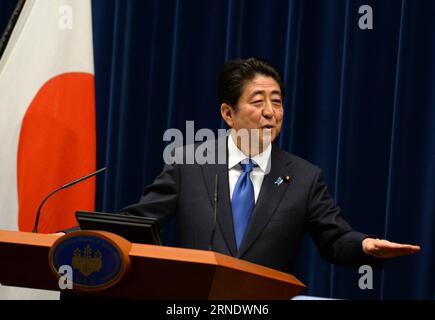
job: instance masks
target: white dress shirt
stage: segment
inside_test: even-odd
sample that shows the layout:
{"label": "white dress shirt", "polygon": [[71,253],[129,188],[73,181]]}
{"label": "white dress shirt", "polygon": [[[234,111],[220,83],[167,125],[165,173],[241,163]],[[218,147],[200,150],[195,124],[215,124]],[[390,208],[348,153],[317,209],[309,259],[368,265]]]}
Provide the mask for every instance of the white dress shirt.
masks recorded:
{"label": "white dress shirt", "polygon": [[[250,157],[245,155],[236,145],[233,139],[231,133],[227,139],[228,149],[228,159],[229,179],[230,197],[232,201],[233,192],[238,179],[242,172],[242,168],[240,164],[241,161]],[[265,151],[252,157],[251,160],[257,164],[250,173],[250,177],[253,184],[255,197],[255,204],[257,200],[265,174],[268,172],[268,168],[270,160],[271,150],[271,144],[269,144]]]}

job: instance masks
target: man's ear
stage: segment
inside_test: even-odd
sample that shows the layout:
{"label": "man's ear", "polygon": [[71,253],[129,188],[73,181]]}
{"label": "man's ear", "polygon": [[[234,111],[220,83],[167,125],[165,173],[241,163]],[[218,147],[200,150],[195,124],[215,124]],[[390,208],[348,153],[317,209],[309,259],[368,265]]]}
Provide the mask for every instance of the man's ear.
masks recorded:
{"label": "man's ear", "polygon": [[233,115],[234,111],[232,107],[226,103],[222,103],[220,108],[221,114],[222,117],[229,127],[232,128],[234,123],[233,120]]}

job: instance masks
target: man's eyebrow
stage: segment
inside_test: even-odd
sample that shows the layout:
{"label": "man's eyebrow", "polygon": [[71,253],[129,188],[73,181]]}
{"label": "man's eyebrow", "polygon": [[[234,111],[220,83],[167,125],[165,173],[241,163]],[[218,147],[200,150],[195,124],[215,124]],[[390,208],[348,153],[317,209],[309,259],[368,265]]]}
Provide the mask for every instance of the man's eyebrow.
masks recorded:
{"label": "man's eyebrow", "polygon": [[248,96],[251,98],[258,94],[263,94],[266,92],[263,90],[257,90],[253,92]]}
{"label": "man's eyebrow", "polygon": [[281,91],[279,90],[274,90],[270,93],[273,94],[277,94],[281,96]]}
{"label": "man's eyebrow", "polygon": [[[253,98],[255,95],[260,94],[264,94],[265,92],[265,90],[257,90],[253,92],[249,95],[249,98]],[[281,96],[281,92],[278,90],[274,90],[270,92],[272,93],[270,94],[277,94]]]}

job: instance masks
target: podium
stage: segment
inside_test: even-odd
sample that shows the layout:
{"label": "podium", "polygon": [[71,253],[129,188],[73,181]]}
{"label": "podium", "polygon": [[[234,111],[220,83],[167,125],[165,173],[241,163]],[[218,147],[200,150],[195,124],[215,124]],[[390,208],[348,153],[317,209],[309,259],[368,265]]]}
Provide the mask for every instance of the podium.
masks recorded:
{"label": "podium", "polygon": [[[102,297],[121,299],[153,299],[186,300],[190,299],[229,300],[235,299],[242,300],[271,299],[278,300],[283,299],[287,300],[301,293],[305,286],[292,275],[242,260],[210,251],[196,250],[162,246],[146,245],[133,243],[129,253],[131,267],[128,273],[114,286],[105,290],[94,292],[79,293],[85,295],[95,295]],[[50,269],[48,256],[51,246],[61,236],[50,234],[40,234],[12,231],[0,231],[0,283],[3,285],[59,291],[58,280]]]}

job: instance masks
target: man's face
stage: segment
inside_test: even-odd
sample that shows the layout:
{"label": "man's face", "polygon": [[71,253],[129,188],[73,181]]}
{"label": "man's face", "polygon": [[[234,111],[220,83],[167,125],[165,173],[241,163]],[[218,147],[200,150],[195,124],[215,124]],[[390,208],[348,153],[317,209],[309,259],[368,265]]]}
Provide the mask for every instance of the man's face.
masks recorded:
{"label": "man's face", "polygon": [[266,146],[277,137],[281,129],[283,114],[283,109],[281,92],[279,84],[273,78],[261,75],[257,75],[253,80],[246,82],[241,96],[238,101],[236,111],[226,104],[221,105],[221,113],[223,118],[230,127],[237,131],[241,129],[259,129],[260,137],[260,144],[266,142]]}

